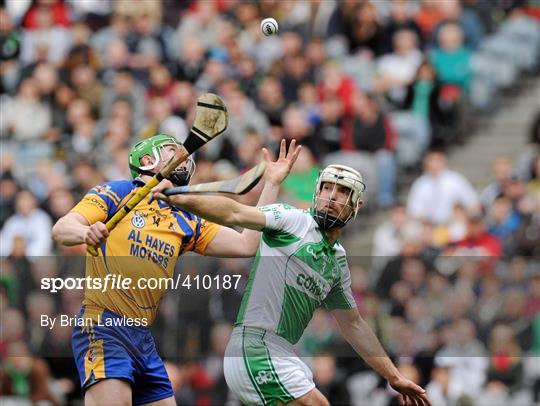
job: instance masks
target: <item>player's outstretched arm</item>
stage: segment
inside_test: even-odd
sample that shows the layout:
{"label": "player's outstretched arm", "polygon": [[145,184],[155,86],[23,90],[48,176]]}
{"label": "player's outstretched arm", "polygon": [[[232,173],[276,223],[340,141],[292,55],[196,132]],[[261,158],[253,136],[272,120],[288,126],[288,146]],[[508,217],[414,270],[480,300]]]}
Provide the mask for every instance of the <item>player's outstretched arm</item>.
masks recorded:
{"label": "player's outstretched arm", "polygon": [[181,208],[212,222],[228,226],[238,226],[255,230],[262,230],[265,226],[266,222],[266,218],[262,211],[255,207],[244,205],[237,202],[229,198],[218,196],[172,195],[174,196],[166,196],[162,194],[159,185],[151,191],[153,198],[161,200],[167,203]]}
{"label": "player's outstretched arm", "polygon": [[430,405],[430,402],[425,393],[425,390],[400,374],[398,370],[385,352],[379,341],[369,326],[361,317],[357,309],[339,309],[332,312],[339,326],[344,338],[348,341],[355,350],[371,367],[388,381],[393,388],[401,394],[404,405]]}
{"label": "player's outstretched arm", "polygon": [[[266,165],[266,169],[263,177],[264,185],[256,206],[262,206],[274,203],[278,200],[281,184],[289,174],[301,151],[301,146],[297,146],[295,138],[291,141],[288,150],[286,146],[286,139],[281,139],[279,154],[276,160],[266,148],[263,148],[263,158]],[[260,243],[260,234],[257,230],[246,228],[238,235],[227,235],[228,241],[225,249],[220,251],[230,252],[232,243],[231,238],[237,240],[239,246],[236,252],[242,256],[255,256]],[[216,236],[214,247],[208,248],[216,248],[219,244],[218,236]]]}

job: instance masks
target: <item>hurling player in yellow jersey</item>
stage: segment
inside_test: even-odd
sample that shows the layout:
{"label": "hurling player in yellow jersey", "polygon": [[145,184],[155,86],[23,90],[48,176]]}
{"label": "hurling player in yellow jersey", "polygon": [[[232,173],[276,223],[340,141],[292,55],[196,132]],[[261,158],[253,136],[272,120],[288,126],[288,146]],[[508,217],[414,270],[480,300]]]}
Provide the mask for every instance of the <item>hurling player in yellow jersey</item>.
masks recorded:
{"label": "hurling player in yellow jersey", "polygon": [[[109,233],[105,226],[106,221],[143,185],[148,181],[177,150],[181,144],[173,137],[162,133],[137,143],[130,152],[129,163],[133,179],[107,182],[94,187],[69,213],[58,221],[53,229],[53,237],[60,244],[67,246],[82,244],[99,245],[99,257],[86,256],[86,277],[100,279],[102,284],[128,278],[132,281],[127,289],[117,283],[110,289],[85,289],[84,302],[72,335],[72,347],[87,405],[124,405],[135,404],[174,405],[173,391],[162,361],[158,354],[149,327],[154,319],[161,299],[167,288],[139,289],[137,281],[146,278],[164,278],[173,276],[177,258],[185,252],[193,251],[203,255],[226,257],[249,257],[259,244],[259,232],[246,229],[242,233],[207,221],[193,214],[158,200],[151,202],[144,200],[133,210]],[[263,151],[267,166],[264,178],[264,186],[258,204],[273,203],[277,198],[280,184],[288,174],[300,151],[293,140],[288,152],[282,140],[279,158],[274,162],[270,160],[268,151]],[[188,183],[195,169],[195,163],[190,157],[164,181],[180,186]]]}

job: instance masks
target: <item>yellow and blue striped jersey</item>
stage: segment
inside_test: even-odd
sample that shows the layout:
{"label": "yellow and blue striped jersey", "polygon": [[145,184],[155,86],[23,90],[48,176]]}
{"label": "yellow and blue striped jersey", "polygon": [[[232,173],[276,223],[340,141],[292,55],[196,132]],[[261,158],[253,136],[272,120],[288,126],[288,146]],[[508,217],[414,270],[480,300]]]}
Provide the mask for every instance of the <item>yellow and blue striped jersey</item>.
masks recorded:
{"label": "yellow and blue striped jersey", "polygon": [[[86,277],[100,278],[103,282],[108,275],[117,275],[117,278],[132,278],[129,290],[116,287],[107,289],[85,289],[84,305],[106,309],[119,315],[134,318],[146,318],[149,326],[154,319],[160,302],[167,289],[166,283],[154,289],[140,289],[138,279],[161,278],[169,278],[173,276],[177,258],[185,252],[192,251],[202,254],[218,232],[220,226],[181,209],[170,206],[160,201],[154,201],[149,204],[146,198],[119,222],[106,241],[100,247],[98,257],[86,256]],[[105,223],[144,183],[137,179],[133,181],[125,180],[113,181],[101,184],[91,189],[71,211],[83,215],[90,224],[100,221]]]}

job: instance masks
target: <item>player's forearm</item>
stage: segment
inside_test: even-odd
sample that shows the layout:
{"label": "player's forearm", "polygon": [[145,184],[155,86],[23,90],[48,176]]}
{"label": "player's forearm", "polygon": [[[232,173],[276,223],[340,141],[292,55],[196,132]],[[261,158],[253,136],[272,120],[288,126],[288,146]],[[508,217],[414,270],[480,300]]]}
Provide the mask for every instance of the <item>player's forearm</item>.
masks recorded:
{"label": "player's forearm", "polygon": [[68,214],[57,221],[52,230],[52,237],[58,244],[66,246],[72,246],[81,244],[85,242],[85,234],[89,226],[83,224],[73,218]]}
{"label": "player's forearm", "polygon": [[[262,206],[276,202],[279,194],[280,186],[268,181],[266,181],[258,201],[257,206]],[[253,229],[245,228],[242,232],[246,246],[246,250],[247,249],[251,251],[256,252],[260,242],[260,231]]]}
{"label": "player's forearm", "polygon": [[[260,226],[251,222],[242,215],[245,210],[249,210],[250,206],[245,206],[229,198],[218,196],[205,196],[183,195],[176,195],[169,199],[172,204],[215,223],[228,226],[238,226],[261,230],[264,225]],[[250,209],[259,210],[254,208]]]}
{"label": "player's forearm", "polygon": [[280,188],[280,184],[277,185],[269,181],[266,181],[256,206],[262,206],[274,203],[276,202],[279,195]]}
{"label": "player's forearm", "polygon": [[353,322],[346,328],[342,327],[342,331],[345,338],[360,356],[365,360],[367,364],[383,377],[391,383],[395,381],[399,376],[399,372],[384,350],[378,339],[369,326],[360,316]]}

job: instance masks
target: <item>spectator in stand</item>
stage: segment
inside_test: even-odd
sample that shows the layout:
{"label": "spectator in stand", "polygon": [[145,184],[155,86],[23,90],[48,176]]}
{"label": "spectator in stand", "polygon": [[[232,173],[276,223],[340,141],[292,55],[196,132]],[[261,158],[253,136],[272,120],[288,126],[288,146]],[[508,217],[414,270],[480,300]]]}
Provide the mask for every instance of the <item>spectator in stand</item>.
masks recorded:
{"label": "spectator in stand", "polygon": [[433,34],[433,38],[437,38],[439,31],[444,24],[449,23],[454,23],[459,25],[463,32],[465,45],[472,50],[476,50],[478,47],[485,34],[485,28],[475,9],[467,8],[463,8],[460,0],[446,0],[436,3],[441,13],[442,19],[437,26]]}
{"label": "spectator in stand", "polygon": [[266,140],[270,133],[270,124],[265,114],[261,112],[252,100],[248,99],[244,93],[235,85],[225,97],[229,114],[229,123],[224,137],[219,138],[207,146],[207,151],[213,150],[217,147],[222,147],[218,144],[223,142],[225,137],[229,141],[235,150],[240,144],[243,140],[248,129],[253,129]]}
{"label": "spectator in stand", "polygon": [[532,165],[531,172],[530,180],[527,184],[527,191],[528,195],[532,196],[540,192],[540,154],[535,157]]}
{"label": "spectator in stand", "polygon": [[422,62],[422,53],[418,47],[418,39],[414,31],[404,29],[395,32],[393,39],[393,52],[384,55],[379,58],[377,64],[377,71],[375,79],[375,88],[377,92],[384,93],[394,106],[399,106],[403,105],[406,94],[407,87],[413,82],[416,73]]}
{"label": "spectator in stand", "polygon": [[[425,249],[425,245],[421,240],[421,228],[419,224],[415,223],[410,223],[403,229],[403,240],[402,247],[399,254],[388,261],[382,271],[380,277],[376,282],[376,292],[382,297],[387,297],[391,290],[396,289],[393,285],[402,282],[403,276],[407,267],[410,263],[414,267],[421,267],[425,268],[427,264],[423,262],[422,253]],[[401,292],[394,292],[401,296]],[[417,261],[421,261],[420,265]],[[410,288],[408,284],[405,285]]]}
{"label": "spectator in stand", "polygon": [[456,321],[451,325],[445,344],[436,354],[435,363],[449,368],[450,372],[451,380],[456,382],[462,390],[462,394],[465,394],[471,397],[478,395],[486,378],[485,372],[488,367],[487,352],[485,346],[477,338],[477,334],[476,329],[472,321],[464,318]]}
{"label": "spectator in stand", "polygon": [[181,44],[182,48],[189,43],[192,37],[195,36],[199,38],[204,49],[211,49],[217,41],[220,34],[219,30],[223,17],[218,14],[217,3],[202,1],[193,4],[188,13],[181,19],[176,32],[176,37],[173,42]]}
{"label": "spectator in stand", "polygon": [[70,78],[77,97],[87,101],[89,103],[93,113],[95,114],[99,111],[101,104],[102,96],[104,92],[103,86],[97,78],[96,72],[90,65],[82,64],[72,68]]}
{"label": "spectator in stand", "polygon": [[406,209],[403,205],[397,205],[392,208],[389,214],[389,219],[379,225],[375,231],[374,235],[372,257],[376,268],[379,268],[385,265],[391,257],[397,256],[401,252],[403,245],[403,235],[406,227],[409,222]]}
{"label": "spectator in stand", "polygon": [[527,313],[532,319],[536,314],[540,313],[540,274],[533,275],[533,277],[528,289],[529,296],[527,306]]}
{"label": "spectator in stand", "polygon": [[135,117],[140,117],[144,116],[146,106],[145,103],[144,89],[140,84],[136,82],[131,70],[127,67],[123,67],[117,71],[114,79],[113,86],[106,88],[101,99],[101,105],[100,116],[107,116],[111,110],[112,104],[119,98],[123,98],[129,101],[129,102],[132,107]]}
{"label": "spectator in stand", "polygon": [[374,162],[378,172],[378,191],[377,202],[379,206],[385,208],[389,207],[394,203],[395,191],[395,179],[396,171],[394,153],[397,135],[377,102],[373,97],[361,92],[356,92],[353,99],[354,116],[343,126],[341,144],[343,150],[351,150],[368,153]]}
{"label": "spectator in stand", "polygon": [[[2,170],[2,174],[0,177],[0,228],[3,228],[6,220],[15,212],[15,203],[16,197],[19,187],[13,176],[10,171],[6,171]],[[0,160],[7,160],[7,157],[5,155],[0,157]]]}
{"label": "spectator in stand", "polygon": [[507,325],[511,327],[520,347],[527,350],[531,348],[532,332],[532,319],[526,317],[527,313],[527,304],[526,289],[511,286],[505,293],[503,309],[497,315],[493,321],[494,325],[503,324]]}
{"label": "spectator in stand", "polygon": [[501,324],[494,327],[491,332],[489,342],[489,366],[487,372],[487,380],[485,388],[481,396],[482,401],[480,405],[487,405],[502,401],[506,404],[519,404],[523,402],[513,397],[517,389],[520,389],[523,381],[523,367],[522,350],[516,340],[514,330],[508,325]]}
{"label": "spectator in stand", "polygon": [[63,64],[63,69],[69,72],[75,67],[81,65],[87,65],[96,71],[100,69],[101,63],[99,55],[90,45],[90,38],[91,32],[89,27],[84,22],[76,22],[72,28],[72,44],[66,57]]}
{"label": "spectator in stand", "polygon": [[43,359],[32,356],[29,351],[26,345],[23,341],[19,341],[10,344],[7,348],[7,357],[4,359],[3,366],[0,370],[0,397],[9,396],[16,397],[20,402],[24,402],[24,398],[36,403],[46,403],[55,406],[60,405],[59,401],[51,392],[48,385],[51,375],[50,370],[47,364]]}
{"label": "spectator in stand", "polygon": [[512,256],[516,250],[516,234],[522,222],[522,218],[519,213],[513,210],[510,200],[503,196],[499,196],[494,202],[490,209],[488,220],[488,232],[492,235],[496,237],[502,242],[504,254],[508,257]]}
{"label": "spectator in stand", "polygon": [[461,397],[464,390],[461,382],[452,379],[449,366],[444,365],[444,361],[440,365],[436,365],[431,374],[431,380],[426,387],[426,391],[433,405],[458,405],[460,400],[465,400]]}
{"label": "spectator in stand", "polygon": [[446,224],[450,219],[453,209],[456,204],[462,204],[468,211],[477,211],[479,207],[478,197],[476,192],[467,180],[460,174],[447,168],[447,159],[444,153],[437,151],[432,151],[424,158],[424,173],[413,184],[409,194],[407,210],[410,216],[414,218],[426,220],[435,224]]}
{"label": "spectator in stand", "polygon": [[171,108],[173,103],[174,82],[169,71],[165,65],[160,64],[156,64],[150,68],[149,73],[149,84],[146,90],[146,95],[149,100],[155,97],[162,97],[171,103]]}
{"label": "spectator in stand", "polygon": [[524,150],[520,155],[517,164],[517,170],[520,176],[524,179],[529,180],[531,167],[533,167],[533,162],[535,158],[539,153],[540,149],[540,109],[535,115],[531,123],[530,133],[528,143]]}
{"label": "spectator in stand", "polygon": [[384,46],[385,53],[390,53],[395,48],[393,47],[395,35],[398,31],[406,30],[414,32],[419,43],[419,47],[423,48],[422,44],[423,34],[418,24],[413,19],[413,3],[406,0],[393,0],[391,6],[389,19],[384,28],[385,37]]}
{"label": "spectator in stand", "polygon": [[497,197],[503,193],[503,185],[509,182],[513,174],[513,167],[512,160],[508,157],[502,156],[495,159],[492,164],[492,172],[494,176],[494,180],[481,192],[480,199],[484,210],[488,210],[491,206]]}
{"label": "spectator in stand", "polygon": [[17,58],[19,57],[21,47],[20,40],[21,42],[20,33],[15,28],[11,16],[6,11],[4,7],[0,7],[0,65],[2,72],[0,80],[0,93],[7,93],[12,94],[15,92],[20,75]]}
{"label": "spectator in stand", "polygon": [[281,79],[286,100],[290,103],[298,101],[298,92],[301,86],[304,81],[314,81],[314,75],[310,68],[311,68],[306,58],[302,55],[296,55],[283,60],[284,70]]}
{"label": "spectator in stand", "polygon": [[90,45],[97,53],[101,61],[103,61],[107,66],[112,67],[114,58],[111,58],[112,55],[116,55],[116,53],[110,51],[111,47],[117,47],[121,44],[123,44],[127,54],[127,47],[124,42],[130,28],[130,20],[125,16],[117,13],[113,13],[110,19],[110,23],[92,34],[90,40]]}
{"label": "spectator in stand", "polygon": [[375,7],[371,1],[365,1],[358,4],[355,8],[353,15],[353,22],[351,36],[348,38],[350,42],[349,47],[351,53],[366,50],[377,56],[384,52],[384,31]]}
{"label": "spectator in stand", "polygon": [[[442,91],[442,86],[433,65],[425,59],[417,71],[415,80],[409,85],[402,108],[408,110],[412,116],[416,117],[416,121],[421,121],[412,127],[411,125],[406,126],[405,129],[414,130],[415,138],[419,138],[418,146],[423,146],[436,145],[440,143],[448,143],[454,133],[457,120],[459,120],[459,106],[451,100],[446,100]],[[406,139],[408,133],[403,130],[404,125],[395,120],[396,125],[399,129]]]}
{"label": "spectator in stand", "polygon": [[276,77],[266,76],[262,81],[259,87],[258,94],[258,106],[262,112],[266,115],[272,127],[280,127],[282,124],[282,116],[287,104],[287,103],[284,97],[283,87],[280,81]]}
{"label": "spectator in stand", "polygon": [[341,68],[334,62],[327,62],[322,69],[322,80],[319,82],[318,87],[319,102],[324,102],[335,97],[339,98],[343,107],[343,115],[351,115],[353,111],[353,99],[355,92],[355,84],[351,77],[345,74]]}
{"label": "spectator in stand", "polygon": [[[2,108],[1,132],[12,136],[14,141],[19,143],[30,142],[36,142],[42,140],[51,124],[51,112],[49,106],[41,102],[40,98],[38,82],[32,78],[28,78],[21,83],[20,88],[16,96],[4,106]],[[32,116],[32,120],[27,119]]]}
{"label": "spectator in stand", "polygon": [[478,303],[476,307],[476,319],[478,322],[481,331],[491,326],[494,319],[501,311],[504,301],[504,296],[502,293],[502,288],[503,288],[501,279],[495,274],[488,274],[481,279],[479,287],[480,291],[478,298]]}
{"label": "spectator in stand", "polygon": [[415,21],[420,28],[423,34],[424,41],[427,43],[432,37],[434,31],[436,27],[443,18],[441,11],[438,6],[439,6],[439,1],[435,0],[421,0],[421,5],[420,9],[415,16]]}
{"label": "spectator in stand", "polygon": [[160,22],[161,18],[161,4],[157,2],[144,2],[136,3],[132,5],[126,2],[128,10],[132,11],[133,25],[132,29],[128,34],[126,38],[126,42],[132,56],[130,62],[130,66],[134,71],[135,76],[144,84],[148,84],[148,72],[151,67],[159,63],[160,61],[166,63],[169,59],[166,42]]}
{"label": "spectator in stand", "polygon": [[308,147],[318,161],[323,157],[322,145],[318,141],[318,134],[314,131],[314,127],[309,122],[307,114],[296,104],[290,104],[284,112],[282,117],[283,125],[282,129],[284,138],[288,140],[296,139],[301,145]]}
{"label": "spectator in stand", "polygon": [[349,44],[349,48],[352,49],[352,33],[354,26],[354,14],[355,10],[358,6],[358,2],[354,0],[345,0],[337,3],[336,6],[330,17],[327,28],[326,35],[327,38],[332,38],[337,36],[347,38]]}
{"label": "spectator in stand", "polygon": [[463,91],[468,92],[470,83],[472,78],[471,59],[472,55],[469,49],[464,46],[463,39],[463,32],[459,25],[452,23],[445,23],[439,30],[437,38],[437,46],[431,56],[431,60],[436,70],[441,83],[456,85]]}
{"label": "spectator in stand", "polygon": [[512,205],[512,210],[515,211],[521,215],[525,215],[528,209],[528,201],[526,191],[526,185],[524,181],[520,179],[517,175],[512,175],[509,181],[503,184],[502,195],[510,200]]}
{"label": "spectator in stand", "polygon": [[313,359],[312,367],[313,373],[313,379],[317,387],[326,398],[330,404],[340,405],[345,404],[350,404],[350,395],[346,386],[341,384],[341,383],[345,377],[343,373],[336,364],[336,357],[329,353],[318,353]]}
{"label": "spectator in stand", "polygon": [[52,223],[50,217],[42,210],[37,207],[36,197],[27,191],[22,191],[18,193],[16,200],[16,210],[15,214],[8,218],[0,234],[0,255],[6,257],[10,255],[13,249],[14,240],[18,237],[23,237],[26,243],[26,255],[29,257],[36,257],[50,255],[52,247],[51,231]]}
{"label": "spectator in stand", "polygon": [[23,33],[23,37],[21,43],[21,50],[20,59],[23,65],[31,64],[41,58],[40,55],[45,55],[46,60],[58,66],[67,54],[71,44],[71,36],[68,28],[69,20],[59,20],[51,5],[38,3],[35,7],[30,10],[26,20],[26,28]]}
{"label": "spectator in stand", "polygon": [[484,218],[478,214],[473,214],[469,216],[467,224],[467,234],[466,238],[458,242],[445,253],[448,255],[452,255],[456,257],[462,257],[469,258],[473,263],[477,263],[481,274],[487,274],[493,272],[493,267],[503,254],[503,247],[500,239],[487,232]]}
{"label": "spectator in stand", "polygon": [[51,63],[41,62],[36,65],[34,71],[32,72],[32,76],[36,81],[39,91],[41,102],[44,104],[51,104],[54,98],[54,92],[56,88],[60,83],[58,71]]}

